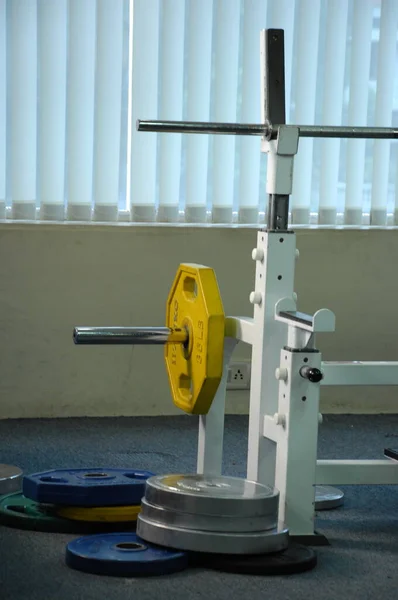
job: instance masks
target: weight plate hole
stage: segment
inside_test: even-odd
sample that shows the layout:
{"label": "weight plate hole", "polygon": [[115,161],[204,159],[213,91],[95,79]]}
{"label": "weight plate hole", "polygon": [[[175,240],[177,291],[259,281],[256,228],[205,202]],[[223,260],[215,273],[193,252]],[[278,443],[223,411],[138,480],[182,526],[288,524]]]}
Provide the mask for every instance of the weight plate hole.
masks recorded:
{"label": "weight plate hole", "polygon": [[198,293],[198,289],[196,280],[192,277],[187,276],[184,280],[183,287],[184,292],[187,298],[191,300],[195,300],[197,297]]}
{"label": "weight plate hole", "polygon": [[26,514],[27,512],[26,507],[17,505],[16,506],[12,505],[5,506],[6,510],[15,512],[23,514]]}
{"label": "weight plate hole", "polygon": [[42,476],[41,478],[40,476],[40,481],[52,483],[68,483],[68,481],[66,479],[54,476]]}
{"label": "weight plate hole", "polygon": [[145,550],[147,547],[145,545],[133,542],[123,542],[116,544],[115,547],[121,550],[130,551],[136,551]]}
{"label": "weight plate hole", "polygon": [[97,472],[99,473],[88,473],[84,474],[84,477],[89,478],[97,478],[108,477],[108,475],[107,473],[103,473]]}
{"label": "weight plate hole", "polygon": [[181,393],[185,398],[190,399],[192,395],[193,391],[193,382],[191,377],[184,374],[182,374],[179,378],[179,389]]}

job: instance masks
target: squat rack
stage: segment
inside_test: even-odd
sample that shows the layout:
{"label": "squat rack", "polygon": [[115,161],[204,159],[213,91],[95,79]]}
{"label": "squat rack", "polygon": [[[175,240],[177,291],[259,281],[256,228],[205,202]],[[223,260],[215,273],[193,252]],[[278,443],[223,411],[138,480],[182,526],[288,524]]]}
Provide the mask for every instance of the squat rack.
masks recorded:
{"label": "squat rack", "polygon": [[261,68],[261,124],[206,123],[165,121],[137,121],[137,130],[144,131],[246,135],[262,136],[261,151],[268,153],[267,190],[269,198],[267,228],[258,232],[257,245],[252,254],[256,264],[255,285],[249,299],[254,306],[253,318],[229,318],[231,337],[226,338],[223,378],[209,413],[199,418],[198,473],[221,473],[226,384],[228,365],[235,345],[241,341],[252,345],[252,358],[247,469],[247,478],[274,485],[280,490],[280,518],[289,528],[292,536],[314,536],[314,512],[315,484],[398,484],[398,463],[390,460],[317,460],[320,385],[398,385],[398,362],[322,362],[320,353],[315,346],[315,333],[335,330],[335,316],[330,310],[322,309],[311,316],[297,312],[294,279],[296,252],[296,235],[288,228],[289,198],[292,190],[293,164],[300,137],[369,138],[397,139],[398,129],[391,128],[285,125],[284,30],[269,29],[261,31],[260,42]]}
{"label": "squat rack", "polygon": [[[288,528],[291,536],[315,539],[315,484],[398,484],[398,462],[394,460],[317,460],[318,425],[323,421],[319,411],[320,385],[398,385],[398,362],[324,362],[316,343],[315,333],[335,331],[335,316],[329,309],[320,309],[313,316],[297,311],[294,283],[295,265],[298,255],[295,232],[288,227],[289,197],[292,191],[293,168],[300,137],[369,138],[398,139],[398,130],[393,128],[286,125],[285,113],[284,31],[277,29],[262,30],[260,38],[261,74],[261,124],[211,123],[137,120],[137,131],[214,134],[261,135],[261,151],[268,154],[266,191],[268,195],[267,227],[259,229],[252,257],[256,264],[254,288],[249,297],[253,307],[253,317],[227,317],[222,378],[208,414],[199,416],[197,471],[204,474],[221,475],[225,411],[225,401],[228,366],[237,342],[251,344],[252,353],[247,468],[247,478],[276,487],[280,491],[279,518]],[[113,332],[92,327],[85,342],[81,336],[79,343],[151,343],[162,344],[170,342],[170,331],[165,328],[118,328]]]}

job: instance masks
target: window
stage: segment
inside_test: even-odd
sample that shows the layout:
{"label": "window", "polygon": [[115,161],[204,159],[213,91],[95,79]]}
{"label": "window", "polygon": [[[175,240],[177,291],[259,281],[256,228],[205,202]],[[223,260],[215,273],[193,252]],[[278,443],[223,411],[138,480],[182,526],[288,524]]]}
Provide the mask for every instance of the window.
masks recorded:
{"label": "window", "polygon": [[[0,217],[19,219],[162,223],[210,223],[249,226],[264,222],[266,207],[266,156],[260,154],[260,138],[144,133],[135,131],[136,119],[260,122],[259,30],[270,27],[284,28],[288,123],[398,126],[398,89],[394,78],[398,65],[398,3],[394,0],[169,0],[11,0],[0,4],[0,129],[6,131],[6,144],[0,147]],[[358,226],[395,224],[398,141],[301,139],[296,159],[290,219],[296,227],[313,224]]]}

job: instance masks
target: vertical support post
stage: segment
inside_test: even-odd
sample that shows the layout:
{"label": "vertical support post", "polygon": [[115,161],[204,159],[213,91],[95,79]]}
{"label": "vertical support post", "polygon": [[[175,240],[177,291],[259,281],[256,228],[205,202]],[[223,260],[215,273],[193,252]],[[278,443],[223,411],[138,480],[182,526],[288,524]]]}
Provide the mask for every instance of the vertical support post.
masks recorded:
{"label": "vertical support post", "polygon": [[225,401],[228,370],[229,363],[233,352],[239,340],[226,337],[224,343],[223,368],[222,378],[210,409],[207,415],[199,415],[198,444],[197,469],[197,474],[216,475],[221,475],[222,470],[223,442],[225,414]]}
{"label": "vertical support post", "polygon": [[296,237],[294,233],[267,232],[259,231],[257,241],[257,247],[253,252],[253,257],[256,261],[255,289],[251,296],[251,300],[254,304],[253,342],[252,351],[252,375],[251,379],[248,448],[247,477],[264,484],[274,485],[275,475],[276,446],[274,440],[263,437],[263,421],[265,415],[273,416],[278,408],[278,382],[274,374],[280,362],[280,349],[285,345],[287,337],[287,324],[275,320],[275,305],[281,298],[288,297],[293,298],[296,249]]}
{"label": "vertical support post", "polygon": [[[284,57],[284,31],[280,29],[268,29],[261,32],[260,43],[261,75],[261,115],[263,123],[275,123],[282,125],[286,123],[285,104],[285,80]],[[288,194],[271,191],[269,195],[268,212],[267,221],[269,230],[288,230],[288,214],[289,198]]]}
{"label": "vertical support post", "polygon": [[[277,420],[280,424],[277,429],[277,442],[275,487],[280,491],[279,510],[279,519],[288,525],[291,536],[303,536],[314,535],[314,512],[319,412],[319,402],[320,384],[311,382],[299,374],[302,367],[312,367],[321,369],[321,353],[317,351],[300,351],[287,348],[281,350],[280,369],[287,369],[287,377],[279,382],[279,399]],[[264,435],[267,431],[267,420],[264,419]]]}
{"label": "vertical support post", "polygon": [[263,122],[273,121],[281,124],[275,141],[262,140],[262,151],[268,152],[267,190],[270,200],[268,218],[268,231],[259,231],[257,241],[257,246],[252,255],[256,262],[255,289],[249,298],[254,305],[254,317],[252,359],[252,381],[250,395],[249,433],[247,471],[248,478],[270,485],[275,483],[276,441],[263,435],[263,420],[266,415],[273,416],[278,406],[278,384],[274,373],[280,362],[279,351],[286,344],[287,332],[286,324],[275,320],[275,306],[279,300],[286,297],[293,298],[296,251],[296,238],[294,232],[288,232],[288,202],[292,187],[293,171],[293,161],[298,145],[298,128],[285,126],[284,45],[283,30],[270,29],[261,32],[260,45],[261,57],[262,97],[261,106]]}

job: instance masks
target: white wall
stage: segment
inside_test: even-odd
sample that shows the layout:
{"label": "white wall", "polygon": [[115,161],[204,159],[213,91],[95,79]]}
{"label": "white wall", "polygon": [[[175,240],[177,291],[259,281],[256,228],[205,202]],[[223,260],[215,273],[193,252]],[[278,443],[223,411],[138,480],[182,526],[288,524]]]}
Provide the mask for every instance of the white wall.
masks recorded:
{"label": "white wall", "polygon": [[[165,300],[179,262],[198,262],[215,267],[227,314],[252,315],[248,299],[255,273],[250,251],[256,242],[256,231],[243,229],[198,229],[87,225],[1,224],[0,229],[0,316],[1,338],[0,418],[35,417],[175,414],[168,387],[161,347],[105,347],[75,346],[71,338],[74,325],[164,325]],[[396,312],[398,285],[395,269],[398,253],[397,231],[298,231],[298,245],[301,254],[297,269],[296,287],[300,310],[311,312],[323,307],[331,308],[337,316],[337,332],[319,336],[318,343],[325,360],[398,360],[398,319]],[[395,388],[323,388],[321,400],[323,412],[396,412]],[[247,412],[248,392],[234,392],[228,394],[228,412]],[[242,346],[237,347],[236,356],[249,357],[249,348]]]}

